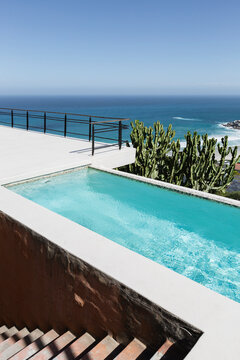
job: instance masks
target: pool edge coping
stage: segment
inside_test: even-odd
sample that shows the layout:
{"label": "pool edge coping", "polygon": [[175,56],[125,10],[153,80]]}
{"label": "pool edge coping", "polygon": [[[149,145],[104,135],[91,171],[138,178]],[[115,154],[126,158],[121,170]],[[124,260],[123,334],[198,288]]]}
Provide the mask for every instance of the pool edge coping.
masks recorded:
{"label": "pool edge coping", "polygon": [[90,164],[89,167],[97,170],[104,171],[111,174],[119,176],[146,183],[156,186],[160,187],[177,192],[213,201],[240,208],[240,201],[217,195],[181,186],[153,179],[144,177],[142,176],[129,173],[118,170],[112,169],[102,166],[97,166],[93,164]]}
{"label": "pool edge coping", "polygon": [[90,162],[81,162],[83,163],[69,165],[70,167],[63,166],[62,169],[58,169],[54,168],[45,170],[44,174],[37,172],[32,174],[21,175],[12,178],[4,179],[0,180],[0,186],[7,188],[13,186],[28,182],[36,181],[42,178],[57,176],[66,173],[70,172],[74,172],[86,167],[105,172],[118,176],[124,177],[130,179],[166,189],[180,193],[220,203],[231,206],[240,208],[240,201],[233,199],[201,191],[186,187],[165,182],[158,180],[152,179],[118,170],[94,164]]}

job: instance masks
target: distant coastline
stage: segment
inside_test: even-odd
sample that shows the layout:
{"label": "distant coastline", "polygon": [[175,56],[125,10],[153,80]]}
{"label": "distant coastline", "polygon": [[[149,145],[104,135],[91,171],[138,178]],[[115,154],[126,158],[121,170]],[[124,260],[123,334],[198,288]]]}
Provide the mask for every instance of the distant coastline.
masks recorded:
{"label": "distant coastline", "polygon": [[240,120],[234,120],[234,121],[223,124],[222,125],[228,128],[235,129],[236,129],[240,130]]}

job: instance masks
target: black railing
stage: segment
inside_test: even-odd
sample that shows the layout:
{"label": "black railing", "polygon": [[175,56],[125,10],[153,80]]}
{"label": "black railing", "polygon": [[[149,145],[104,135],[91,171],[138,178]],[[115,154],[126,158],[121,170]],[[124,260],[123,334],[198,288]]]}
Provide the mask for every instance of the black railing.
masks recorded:
{"label": "black railing", "polygon": [[[100,139],[108,142],[100,145],[102,146],[118,146],[121,150],[122,144],[126,142],[123,138],[123,130],[128,129],[128,125],[122,122],[129,121],[129,118],[120,118],[108,117],[70,113],[55,112],[39,110],[32,110],[4,108],[0,108],[0,124],[7,125],[12,127],[23,128],[27,130],[43,131],[45,133],[54,133],[65,137],[67,136],[80,138],[85,137],[90,141],[92,141],[92,155],[94,155],[95,147],[95,140]],[[116,137],[111,137],[104,135],[110,132],[116,132]]]}

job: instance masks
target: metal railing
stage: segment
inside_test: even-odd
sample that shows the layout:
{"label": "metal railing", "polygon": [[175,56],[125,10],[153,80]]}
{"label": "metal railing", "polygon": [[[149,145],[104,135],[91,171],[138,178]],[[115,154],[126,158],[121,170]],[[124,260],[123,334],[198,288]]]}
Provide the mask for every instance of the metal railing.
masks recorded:
{"label": "metal railing", "polygon": [[[125,144],[127,140],[123,140],[123,130],[128,129],[128,125],[123,123],[123,122],[131,120],[127,118],[120,118],[108,117],[70,113],[56,112],[40,110],[31,110],[11,108],[0,108],[0,124],[8,125],[12,127],[23,128],[27,130],[43,131],[45,133],[55,133],[65,137],[67,136],[80,138],[85,137],[90,141],[92,141],[92,155],[94,155],[96,142],[96,139],[105,140],[109,142],[100,145],[105,147],[110,146],[118,146],[120,150],[124,142]],[[117,134],[117,136],[113,138],[105,135],[105,133],[113,132]],[[51,125],[49,128],[49,124],[54,124],[57,126]]]}

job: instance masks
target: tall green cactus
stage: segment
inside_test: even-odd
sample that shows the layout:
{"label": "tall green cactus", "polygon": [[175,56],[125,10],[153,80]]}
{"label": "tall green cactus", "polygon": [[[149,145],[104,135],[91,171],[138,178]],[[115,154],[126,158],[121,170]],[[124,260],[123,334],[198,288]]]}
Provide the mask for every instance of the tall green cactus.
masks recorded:
{"label": "tall green cactus", "polygon": [[[221,139],[221,144],[217,144],[217,140],[213,138],[209,139],[207,133],[201,137],[195,132],[192,136],[189,131],[186,136],[186,145],[182,152],[186,157],[184,165],[184,180],[182,185],[207,192],[224,192],[226,188],[231,182],[233,180],[236,161],[238,160],[237,155],[237,147],[234,148],[228,147],[228,140],[227,136]],[[216,160],[216,144],[220,159]],[[226,156],[231,155],[230,161],[226,160]]]}
{"label": "tall green cactus", "polygon": [[[127,171],[143,176],[157,179],[179,185],[185,186],[199,190],[209,192],[224,192],[226,188],[233,180],[235,164],[240,159],[237,155],[237,147],[234,148],[228,147],[228,140],[227,136],[221,139],[221,143],[217,145],[217,140],[213,138],[208,138],[207,134],[201,136],[195,131],[193,135],[189,132],[185,135],[186,143],[185,148],[181,150],[180,140],[174,141],[175,132],[170,124],[166,132],[163,128],[159,121],[154,124],[154,128],[144,126],[144,123],[137,120],[131,123],[132,131],[130,136],[133,147],[136,149],[136,159],[134,164],[129,165]],[[217,149],[219,157],[217,162],[216,155]],[[230,155],[230,160],[225,159]]]}
{"label": "tall green cactus", "polygon": [[171,145],[171,154],[166,160],[168,166],[166,167],[168,171],[168,172],[165,176],[165,181],[178,185],[182,185],[184,181],[184,172],[183,170],[185,166],[186,158],[186,154],[181,152],[180,149],[181,148],[180,144],[180,140],[178,138],[177,142],[173,141]]}
{"label": "tall green cactus", "polygon": [[164,158],[166,154],[170,151],[171,147],[171,141],[176,133],[172,129],[171,125],[168,127],[167,132],[165,132],[162,125],[158,122],[154,123],[154,128],[144,126],[143,122],[139,122],[138,120],[134,120],[136,121],[131,123],[132,131],[130,136],[133,147],[136,148],[136,158],[135,163],[129,166],[130,172],[147,177],[150,177],[154,179],[158,178],[159,168],[164,166]]}

